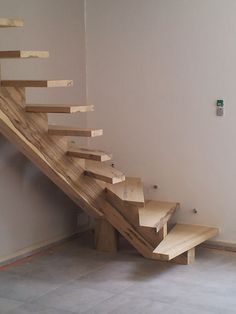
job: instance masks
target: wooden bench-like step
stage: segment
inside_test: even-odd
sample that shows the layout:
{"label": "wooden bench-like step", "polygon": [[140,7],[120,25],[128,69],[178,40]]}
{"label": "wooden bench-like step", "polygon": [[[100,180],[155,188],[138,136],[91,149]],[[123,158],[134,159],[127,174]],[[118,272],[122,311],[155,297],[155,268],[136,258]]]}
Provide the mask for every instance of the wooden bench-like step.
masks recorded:
{"label": "wooden bench-like step", "polygon": [[24,21],[22,19],[12,18],[0,18],[0,27],[23,27],[24,25]]}
{"label": "wooden bench-like step", "polygon": [[110,160],[112,156],[111,155],[99,150],[93,150],[85,148],[79,147],[76,145],[74,145],[70,144],[68,149],[67,154],[72,157],[77,157],[79,158],[91,160],[98,161],[102,162]]}
{"label": "wooden bench-like step", "polygon": [[49,125],[48,130],[49,135],[64,136],[71,136],[90,137],[95,137],[103,135],[103,130],[101,129],[96,129],[82,128],[70,127],[54,125]]}
{"label": "wooden bench-like step", "polygon": [[139,208],[139,222],[140,226],[147,227],[156,228],[157,233],[165,224],[166,224],[173,214],[179,207],[178,203],[167,202],[153,201],[146,201],[145,206],[144,208]]}
{"label": "wooden bench-like step", "polygon": [[176,224],[174,228],[170,231],[166,237],[156,248],[153,252],[153,254],[159,254],[160,259],[168,261],[186,252],[207,240],[219,234],[219,230],[218,228],[196,225]]}
{"label": "wooden bench-like step", "polygon": [[88,161],[86,163],[85,174],[96,179],[109,183],[114,184],[121,182],[125,180],[125,175],[120,171],[108,165],[103,164],[98,162]]}
{"label": "wooden bench-like step", "polygon": [[68,87],[73,85],[73,81],[71,80],[3,80],[0,82],[2,87]]}
{"label": "wooden bench-like step", "polygon": [[21,58],[48,58],[49,56],[49,52],[47,51],[30,51],[20,50],[16,50],[14,51],[0,51],[0,59],[4,59]]}
{"label": "wooden bench-like step", "polygon": [[131,177],[127,177],[125,181],[114,185],[107,185],[106,188],[106,192],[109,194],[114,195],[124,202],[124,204],[129,204],[140,207],[143,207],[145,203],[144,199],[143,188],[142,182],[140,178]]}
{"label": "wooden bench-like step", "polygon": [[25,112],[38,113],[68,113],[85,112],[89,112],[94,111],[94,106],[92,105],[81,105],[83,106],[77,105],[40,105],[42,104],[36,105],[26,105],[25,109],[27,111]]}

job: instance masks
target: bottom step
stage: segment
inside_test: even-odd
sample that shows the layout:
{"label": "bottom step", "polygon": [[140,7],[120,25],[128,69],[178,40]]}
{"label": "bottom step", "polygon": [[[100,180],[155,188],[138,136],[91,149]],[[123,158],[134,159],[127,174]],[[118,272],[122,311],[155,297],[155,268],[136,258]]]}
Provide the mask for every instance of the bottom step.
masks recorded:
{"label": "bottom step", "polygon": [[168,261],[174,258],[191,249],[209,239],[215,236],[219,233],[219,228],[210,227],[195,225],[180,224],[176,224],[174,228],[170,231],[166,237],[157,247],[152,253],[160,255],[160,259]]}

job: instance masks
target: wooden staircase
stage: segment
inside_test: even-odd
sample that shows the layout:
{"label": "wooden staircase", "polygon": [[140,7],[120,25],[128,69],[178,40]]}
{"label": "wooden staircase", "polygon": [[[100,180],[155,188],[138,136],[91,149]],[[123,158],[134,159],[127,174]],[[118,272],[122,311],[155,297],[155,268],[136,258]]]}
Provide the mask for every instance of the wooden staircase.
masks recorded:
{"label": "wooden staircase", "polygon": [[[126,177],[122,172],[106,163],[112,159],[111,154],[98,150],[93,150],[70,143],[69,136],[88,137],[94,137],[103,135],[103,129],[88,129],[56,125],[48,125],[47,113],[62,114],[86,113],[94,110],[93,105],[43,104],[27,104],[25,97],[25,88],[36,87],[71,87],[74,81],[68,80],[0,80],[0,132],[7,138],[65,193],[81,208],[96,220],[95,235],[96,249],[113,252],[117,250],[117,236],[119,232],[146,258],[187,264],[193,261],[195,256],[195,247],[210,238],[218,234],[218,228],[192,225],[176,224],[171,230],[168,224],[173,214],[178,210],[180,205],[176,202],[164,202],[145,200],[141,178]],[[49,56],[48,52],[16,50],[18,51],[0,51],[0,59],[25,58],[45,58]],[[23,27],[23,21],[19,19],[0,18],[0,27]]]}

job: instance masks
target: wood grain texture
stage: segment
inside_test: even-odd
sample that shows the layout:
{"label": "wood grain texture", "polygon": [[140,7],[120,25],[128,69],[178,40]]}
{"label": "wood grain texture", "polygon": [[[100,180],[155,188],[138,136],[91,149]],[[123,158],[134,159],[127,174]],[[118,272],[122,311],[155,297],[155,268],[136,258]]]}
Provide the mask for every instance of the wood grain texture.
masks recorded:
{"label": "wood grain texture", "polygon": [[48,58],[49,56],[49,52],[47,51],[35,51],[17,50],[13,50],[11,51],[0,51],[0,58],[3,59],[21,58]]}
{"label": "wood grain texture", "polygon": [[24,21],[22,19],[14,18],[0,18],[0,27],[23,27],[24,25]]}
{"label": "wood grain texture", "polygon": [[1,80],[0,82],[2,87],[43,87],[47,88],[52,87],[68,87],[73,85],[73,81],[71,80]]}
{"label": "wood grain texture", "polygon": [[176,257],[169,262],[171,262],[176,264],[187,265],[188,265],[194,262],[195,260],[195,248],[193,248],[188,251]]}
{"label": "wood grain texture", "polygon": [[113,193],[114,194],[118,197],[125,203],[123,204],[129,204],[141,207],[143,207],[145,203],[144,198],[143,187],[142,182],[140,178],[132,177],[126,177],[126,179],[124,182],[118,183],[114,185],[107,185],[106,188],[109,193]]}
{"label": "wood grain texture", "polygon": [[96,250],[104,252],[115,253],[117,252],[118,248],[118,233],[117,231],[107,220],[103,219],[96,219],[95,222],[95,246]]}
{"label": "wood grain texture", "polygon": [[93,216],[98,217],[103,215],[101,211],[97,208],[97,200],[103,189],[95,182],[90,178],[84,176],[84,169],[81,165],[80,160],[66,156],[64,147],[61,143],[61,138],[57,137],[49,137],[47,133],[47,119],[45,114],[30,114],[26,115],[24,110],[25,100],[25,92],[24,88],[1,88],[0,93],[0,132],[4,135],[13,143],[34,163],[79,206]]}
{"label": "wood grain texture", "polygon": [[59,143],[58,137],[48,136],[47,129],[47,120],[45,114],[25,114],[25,92],[24,88],[0,88],[0,132],[14,144],[18,147],[21,152],[27,157],[66,194],[81,208],[87,212],[88,214],[97,218],[104,216],[109,223],[115,228],[145,257],[155,259],[152,253],[152,247],[118,211],[111,204],[106,201],[106,196],[104,192],[104,187],[99,185],[94,179],[84,175],[84,168],[76,158],[71,158],[65,154],[64,146]]}
{"label": "wood grain texture", "polygon": [[180,224],[176,224],[174,228],[170,231],[166,237],[156,248],[153,253],[159,255],[161,259],[166,260],[170,260],[193,248],[207,240],[215,236],[219,233],[219,229],[217,228],[203,226],[195,225]]}
{"label": "wood grain texture", "polygon": [[120,171],[108,165],[102,164],[99,162],[87,160],[86,162],[86,166],[85,173],[86,175],[94,178],[108,183],[115,184],[121,182],[125,180],[125,175]]}
{"label": "wood grain texture", "polygon": [[52,105],[54,104],[49,105],[35,104],[36,105],[31,104],[27,104],[25,107],[26,112],[37,113],[72,113],[81,112],[81,113],[85,112],[89,112],[94,111],[94,106],[92,105]]}
{"label": "wood grain texture", "polygon": [[97,150],[93,150],[85,148],[79,147],[78,145],[74,145],[70,144],[69,145],[67,153],[69,156],[86,159],[103,162],[111,159],[111,154],[108,154],[102,151]]}
{"label": "wood grain texture", "polygon": [[48,128],[48,133],[49,135],[62,136],[71,136],[90,137],[95,137],[103,135],[103,130],[101,129],[96,129],[80,128],[63,126],[55,125],[49,125]]}
{"label": "wood grain texture", "polygon": [[146,201],[145,207],[139,209],[139,220],[140,226],[151,227],[156,228],[157,232],[165,225],[174,213],[179,207],[179,203],[168,202],[154,201]]}
{"label": "wood grain texture", "polygon": [[119,212],[132,226],[143,238],[148,243],[151,248],[152,246],[152,251],[153,251],[163,238],[156,232],[155,228],[140,227],[139,222],[139,216],[138,209],[136,206],[125,204],[124,203],[118,196],[106,190],[106,195],[107,199],[112,206],[116,208]]}

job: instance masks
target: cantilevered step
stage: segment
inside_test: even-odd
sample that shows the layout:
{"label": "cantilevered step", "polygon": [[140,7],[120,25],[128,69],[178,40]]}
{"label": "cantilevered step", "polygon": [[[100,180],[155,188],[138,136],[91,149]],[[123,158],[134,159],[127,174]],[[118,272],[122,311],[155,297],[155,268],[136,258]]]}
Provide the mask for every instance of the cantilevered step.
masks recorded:
{"label": "cantilevered step", "polygon": [[125,180],[125,176],[123,173],[116,169],[108,165],[103,164],[98,162],[88,161],[87,160],[86,165],[85,175],[87,175],[99,180],[109,183],[114,184],[121,182]]}
{"label": "cantilevered step", "polygon": [[92,105],[52,105],[46,105],[36,104],[34,105],[25,105],[27,106],[25,108],[26,112],[37,113],[64,113],[89,112],[94,111],[94,106]]}
{"label": "cantilevered step", "polygon": [[3,80],[0,82],[2,87],[68,87],[73,85],[73,81],[71,80]]}
{"label": "cantilevered step", "polygon": [[47,51],[30,51],[20,50],[16,50],[14,51],[0,51],[0,59],[4,59],[21,58],[48,58],[49,56],[49,52]]}
{"label": "cantilevered step", "polygon": [[217,228],[202,226],[196,225],[176,224],[174,228],[170,231],[166,237],[157,247],[153,252],[154,254],[158,254],[162,260],[166,260],[167,261],[172,259],[193,248],[207,240],[215,236],[219,233],[219,229]]}
{"label": "cantilevered step", "polygon": [[84,159],[86,159],[103,162],[111,159],[111,155],[99,150],[93,150],[85,148],[79,147],[76,145],[72,145],[70,144],[68,149],[67,154],[72,157],[76,157]]}
{"label": "cantilevered step", "polygon": [[49,135],[64,136],[71,136],[90,137],[95,137],[103,135],[103,130],[101,129],[96,129],[82,128],[70,127],[54,125],[49,125],[48,130]]}
{"label": "cantilevered step", "polygon": [[147,227],[156,228],[157,233],[165,224],[166,224],[173,214],[179,207],[178,203],[167,202],[153,201],[147,201],[144,208],[139,208],[139,222],[140,226]]}
{"label": "cantilevered step", "polygon": [[0,27],[23,27],[24,25],[24,21],[22,19],[12,18],[0,18]]}
{"label": "cantilevered step", "polygon": [[141,207],[143,207],[145,202],[144,201],[143,186],[140,178],[131,177],[127,177],[125,181],[114,185],[107,185],[106,190],[108,194],[111,194],[116,196],[126,204],[129,204]]}

